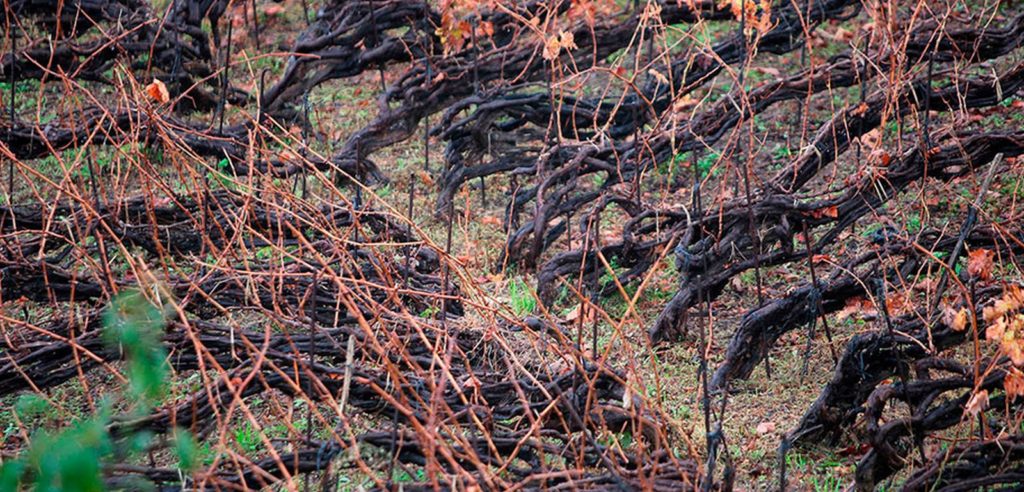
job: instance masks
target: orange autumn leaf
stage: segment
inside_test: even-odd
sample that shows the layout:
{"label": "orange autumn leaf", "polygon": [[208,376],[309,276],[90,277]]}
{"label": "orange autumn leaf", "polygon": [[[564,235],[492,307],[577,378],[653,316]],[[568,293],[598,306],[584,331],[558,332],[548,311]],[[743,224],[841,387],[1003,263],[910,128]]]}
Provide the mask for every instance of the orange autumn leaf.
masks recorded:
{"label": "orange autumn leaf", "polygon": [[424,185],[431,186],[433,185],[434,181],[433,177],[427,172],[421,170],[418,174],[419,179]]}
{"label": "orange autumn leaf", "polygon": [[913,311],[914,307],[912,300],[905,295],[899,292],[895,292],[886,297],[886,305],[889,312],[900,315],[908,313]]}
{"label": "orange autumn leaf", "polygon": [[483,21],[478,25],[477,32],[478,36],[483,37],[494,37],[494,26],[492,22],[488,21]]}
{"label": "orange autumn leaf", "polygon": [[968,314],[966,309],[962,308],[958,311],[951,313],[947,320],[947,324],[955,331],[959,332],[965,330],[968,322]]}
{"label": "orange autumn leaf", "polygon": [[720,9],[729,8],[734,17],[738,20],[744,17],[748,24],[745,31],[747,35],[752,34],[755,30],[763,34],[770,30],[772,25],[771,20],[771,2],[768,0],[720,0],[717,6]]}
{"label": "orange autumn leaf", "polygon": [[572,32],[563,31],[558,34],[550,36],[545,43],[543,53],[543,58],[550,61],[556,60],[563,49],[569,51],[578,48],[574,40],[574,36]]}
{"label": "orange autumn leaf", "polygon": [[968,259],[968,272],[972,277],[976,277],[982,280],[989,280],[992,276],[994,252],[986,249],[978,249],[970,252]]}
{"label": "orange autumn leaf", "polygon": [[983,317],[987,325],[985,333],[987,340],[998,343],[1000,351],[1011,359],[1014,365],[1018,367],[1024,366],[1024,315],[1019,312],[1024,305],[1019,287],[1014,286],[1005,290],[1002,296],[990,306],[986,306],[983,310]]}
{"label": "orange autumn leaf", "polygon": [[485,225],[499,226],[503,223],[498,217],[487,215],[480,218],[481,223]]}
{"label": "orange autumn leaf", "polygon": [[809,215],[815,219],[819,219],[823,217],[836,218],[838,217],[838,207],[833,205],[810,211]]}
{"label": "orange autumn leaf", "polygon": [[158,79],[155,79],[145,88],[148,95],[153,99],[159,103],[167,103],[170,99],[170,94],[165,84]]}
{"label": "orange autumn leaf", "polygon": [[854,297],[847,300],[844,307],[838,312],[838,318],[841,320],[848,318],[854,315],[863,313],[872,314],[876,311],[873,303],[869,300],[862,297]]}
{"label": "orange autumn leaf", "polygon": [[1024,395],[1024,374],[1016,368],[1011,367],[1004,379],[1004,388],[1011,401],[1016,399],[1017,396]]}
{"label": "orange autumn leaf", "polygon": [[883,152],[880,157],[880,162],[881,166],[886,167],[890,164],[891,160],[891,157],[889,153]]}
{"label": "orange autumn leaf", "polygon": [[863,115],[868,111],[869,107],[866,102],[862,102],[855,108],[850,112],[854,116],[859,116]]}

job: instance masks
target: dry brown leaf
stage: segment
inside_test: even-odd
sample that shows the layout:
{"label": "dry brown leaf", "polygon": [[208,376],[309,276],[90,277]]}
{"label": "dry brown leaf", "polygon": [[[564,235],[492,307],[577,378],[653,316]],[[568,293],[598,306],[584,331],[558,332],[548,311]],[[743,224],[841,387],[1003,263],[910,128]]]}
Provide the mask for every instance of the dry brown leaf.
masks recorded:
{"label": "dry brown leaf", "polygon": [[837,218],[838,216],[838,207],[833,205],[810,211],[809,214],[812,218],[819,219],[824,217]]}
{"label": "dry brown leaf", "polygon": [[892,292],[886,299],[886,305],[890,313],[901,315],[913,312],[915,306],[912,300],[907,296],[901,292]]}
{"label": "dry brown leaf", "polygon": [[[565,321],[570,322],[577,321],[580,317],[580,313],[582,304],[577,304],[565,317]],[[592,309],[587,309],[585,313],[584,319],[582,320],[585,325],[594,321],[596,317],[596,312]]]}
{"label": "dry brown leaf", "polygon": [[1004,380],[1004,388],[1008,396],[1013,400],[1018,396],[1024,395],[1024,374],[1016,368],[1011,367]]}
{"label": "dry brown leaf", "polygon": [[989,280],[992,276],[994,252],[986,249],[978,249],[970,252],[968,259],[968,272],[972,277],[976,277],[982,280]]}
{"label": "dry brown leaf", "polygon": [[669,85],[669,81],[667,77],[661,72],[653,68],[648,70],[648,73],[657,79],[660,83],[665,85]]}
{"label": "dry brown leaf", "polygon": [[158,79],[155,79],[145,88],[147,93],[151,98],[159,103],[167,103],[170,99],[170,94],[165,84]]}
{"label": "dry brown leaf", "polygon": [[989,407],[989,395],[987,390],[982,390],[973,395],[968,402],[965,408],[965,412],[974,417],[975,417]]}
{"label": "dry brown leaf", "polygon": [[558,37],[556,35],[552,35],[545,42],[542,56],[545,60],[552,61],[556,59],[560,51],[560,45]]}
{"label": "dry brown leaf", "polygon": [[428,186],[433,186],[434,180],[430,173],[422,170],[417,173],[422,183]]}
{"label": "dry brown leaf", "polygon": [[759,435],[765,435],[774,432],[776,427],[775,423],[766,421],[767,422],[762,422],[757,425],[756,430]]}
{"label": "dry brown leaf", "polygon": [[564,31],[559,34],[559,44],[560,48],[567,50],[572,50],[577,48],[577,47],[574,41],[574,34],[568,31]]}
{"label": "dry brown leaf", "polygon": [[844,307],[839,311],[838,316],[839,320],[843,320],[848,318],[855,314],[867,312],[873,312],[874,310],[873,304],[868,300],[861,297],[856,297],[847,300]]}
{"label": "dry brown leaf", "polygon": [[949,325],[956,331],[964,331],[966,327],[968,321],[967,310],[962,308],[954,314],[952,321]]}

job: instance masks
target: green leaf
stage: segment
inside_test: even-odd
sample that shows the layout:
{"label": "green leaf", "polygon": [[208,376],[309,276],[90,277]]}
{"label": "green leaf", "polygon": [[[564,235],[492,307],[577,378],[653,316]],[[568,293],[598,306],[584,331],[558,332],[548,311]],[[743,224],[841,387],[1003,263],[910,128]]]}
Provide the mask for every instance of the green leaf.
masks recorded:
{"label": "green leaf", "polygon": [[29,419],[46,412],[50,406],[48,401],[41,397],[35,394],[26,394],[21,396],[15,401],[14,409],[19,418],[24,419]]}
{"label": "green leaf", "polygon": [[198,462],[199,446],[194,436],[188,431],[180,428],[176,428],[173,435],[174,445],[174,452],[178,460],[178,467],[185,472],[190,472],[194,470]]}
{"label": "green leaf", "polygon": [[531,288],[522,280],[514,277],[508,285],[509,291],[510,304],[513,311],[516,315],[522,317],[533,313],[536,309],[536,298],[533,293]]}
{"label": "green leaf", "polygon": [[130,291],[122,294],[112,300],[111,305],[105,314],[104,334],[108,342],[123,349],[127,360],[131,394],[146,408],[159,400],[164,391],[164,382],[169,371],[165,360],[166,354],[161,344],[164,321],[163,313],[138,292]]}
{"label": "green leaf", "polygon": [[24,472],[24,463],[19,459],[5,461],[0,468],[0,490],[5,491],[10,491],[19,490],[20,479]]}

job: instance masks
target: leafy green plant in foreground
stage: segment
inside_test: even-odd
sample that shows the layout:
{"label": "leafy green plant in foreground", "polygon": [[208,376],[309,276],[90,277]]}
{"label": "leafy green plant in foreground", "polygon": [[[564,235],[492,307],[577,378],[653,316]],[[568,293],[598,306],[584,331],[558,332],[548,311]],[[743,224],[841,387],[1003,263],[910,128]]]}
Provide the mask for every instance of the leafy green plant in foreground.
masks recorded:
{"label": "leafy green plant in foreground", "polygon": [[[39,430],[34,432],[26,449],[14,459],[5,461],[0,468],[0,491],[20,490],[89,492],[106,490],[102,474],[103,464],[124,460],[143,451],[149,446],[151,435],[143,431],[115,437],[108,432],[113,398],[105,395],[96,414],[79,419],[62,429],[54,430]],[[127,292],[115,298],[104,315],[104,336],[109,346],[118,348],[125,356],[128,382],[126,401],[130,403],[132,412],[140,414],[149,411],[163,396],[169,370],[166,361],[166,352],[160,343],[164,324],[163,312],[137,292]],[[182,470],[189,471],[194,467],[197,445],[188,431],[176,430],[174,434],[174,448]],[[21,419],[46,410],[47,401],[33,395],[24,395],[15,409]],[[133,484],[133,488],[144,489],[147,483]]]}

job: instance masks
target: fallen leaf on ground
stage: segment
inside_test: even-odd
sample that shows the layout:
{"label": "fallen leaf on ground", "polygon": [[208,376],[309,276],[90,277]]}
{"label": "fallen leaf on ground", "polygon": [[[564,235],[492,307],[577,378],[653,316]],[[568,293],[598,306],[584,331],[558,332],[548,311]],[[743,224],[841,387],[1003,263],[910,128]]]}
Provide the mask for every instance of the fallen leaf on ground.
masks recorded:
{"label": "fallen leaf on ground", "polygon": [[[565,317],[565,321],[570,322],[578,320],[580,318],[581,304],[577,304]],[[585,324],[593,321],[596,317],[596,313],[592,310],[587,309],[583,321]]]}
{"label": "fallen leaf on ground", "polygon": [[953,312],[951,308],[947,315],[946,323],[955,331],[965,331],[968,320],[967,309],[962,308],[958,311]]}
{"label": "fallen leaf on ground", "polygon": [[756,429],[758,434],[763,435],[768,434],[774,432],[776,426],[774,422],[769,422],[765,421],[767,422],[762,422],[757,425]]}
{"label": "fallen leaf on ground", "polygon": [[994,252],[986,249],[978,249],[970,252],[968,259],[968,271],[969,275],[985,280],[989,280],[992,276]]}

